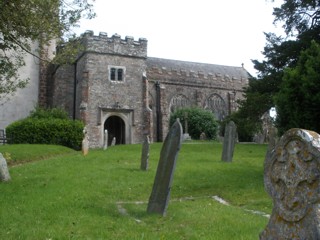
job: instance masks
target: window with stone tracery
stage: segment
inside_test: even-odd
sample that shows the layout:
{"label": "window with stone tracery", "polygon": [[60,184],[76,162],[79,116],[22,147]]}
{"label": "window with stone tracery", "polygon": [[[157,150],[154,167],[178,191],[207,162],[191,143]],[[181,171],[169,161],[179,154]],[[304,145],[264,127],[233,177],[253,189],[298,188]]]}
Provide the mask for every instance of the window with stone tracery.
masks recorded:
{"label": "window with stone tracery", "polygon": [[180,94],[180,95],[175,96],[171,99],[169,107],[170,111],[170,113],[172,113],[176,111],[176,110],[181,108],[190,107],[190,102],[187,98],[186,96]]}
{"label": "window with stone tracery", "polygon": [[225,102],[221,96],[217,94],[212,94],[205,102],[205,104],[204,109],[211,110],[209,111],[213,112],[217,120],[221,121],[222,120],[226,117],[227,113],[227,107]]}

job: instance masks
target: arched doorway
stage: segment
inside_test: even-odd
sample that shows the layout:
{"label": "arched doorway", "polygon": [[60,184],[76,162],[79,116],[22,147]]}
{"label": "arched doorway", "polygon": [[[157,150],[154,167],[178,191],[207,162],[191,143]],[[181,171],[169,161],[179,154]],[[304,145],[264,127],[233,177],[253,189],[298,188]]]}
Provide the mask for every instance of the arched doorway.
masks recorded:
{"label": "arched doorway", "polygon": [[125,122],[120,117],[116,116],[112,116],[108,117],[104,124],[104,129],[107,129],[108,131],[108,145],[111,145],[112,140],[115,136],[116,140],[116,144],[125,144]]}

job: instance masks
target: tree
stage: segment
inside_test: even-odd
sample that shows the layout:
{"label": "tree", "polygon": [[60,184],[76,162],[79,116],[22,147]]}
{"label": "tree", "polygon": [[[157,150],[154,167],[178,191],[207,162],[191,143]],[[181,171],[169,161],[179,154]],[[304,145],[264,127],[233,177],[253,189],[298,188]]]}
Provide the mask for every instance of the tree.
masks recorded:
{"label": "tree", "polygon": [[[1,11],[0,18],[0,98],[13,92],[20,88],[25,87],[29,79],[21,79],[18,72],[21,67],[25,65],[24,58],[25,54],[29,53],[39,58],[45,58],[41,53],[41,47],[49,44],[53,39],[63,41],[63,37],[67,38],[72,35],[72,29],[82,17],[93,18],[95,15],[92,10],[92,4],[89,2],[95,0],[13,0],[0,0],[0,7]],[[35,52],[32,51],[32,43],[39,42],[40,48]]]}
{"label": "tree", "polygon": [[276,124],[279,130],[280,134],[282,134],[287,130],[291,128],[303,128],[315,131],[320,133],[320,114],[319,110],[320,102],[320,45],[313,41],[310,48],[302,52],[297,65],[293,68],[286,69],[281,87],[275,98],[277,117]]}
{"label": "tree", "polygon": [[171,127],[178,117],[179,118],[183,128],[184,132],[186,131],[185,126],[186,120],[187,122],[188,128],[188,132],[190,135],[192,139],[199,139],[201,134],[201,133],[205,133],[207,138],[210,139],[216,139],[218,128],[218,123],[215,118],[212,112],[199,108],[182,108],[177,110],[172,114],[171,114],[169,122],[169,123]]}
{"label": "tree", "polygon": [[310,47],[312,41],[320,42],[320,0],[287,0],[278,8],[274,8],[273,14],[275,17],[274,23],[282,22],[287,37],[279,36],[273,33],[265,33],[267,42],[263,52],[265,59],[264,61],[253,60],[255,69],[259,72],[257,78],[252,78],[249,82],[249,86],[245,90],[246,99],[239,102],[239,113],[235,116],[239,118],[238,121],[247,121],[247,125],[250,126],[251,130],[259,128],[261,124],[260,118],[265,112],[270,110],[270,108],[275,106],[274,97],[279,91],[286,68],[294,68],[297,64],[301,52]]}

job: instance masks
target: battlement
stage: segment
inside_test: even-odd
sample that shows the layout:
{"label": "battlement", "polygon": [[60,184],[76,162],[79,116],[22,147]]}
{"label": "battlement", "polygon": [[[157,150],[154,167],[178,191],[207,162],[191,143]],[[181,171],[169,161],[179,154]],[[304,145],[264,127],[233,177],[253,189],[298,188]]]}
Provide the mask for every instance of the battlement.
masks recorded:
{"label": "battlement", "polygon": [[156,76],[162,76],[163,79],[166,76],[172,78],[178,79],[181,78],[185,79],[186,78],[191,78],[195,80],[197,79],[201,80],[216,81],[229,82],[233,82],[242,84],[246,84],[248,83],[248,79],[246,77],[242,76],[231,76],[227,74],[224,74],[216,72],[211,72],[195,71],[188,69],[177,69],[162,67],[158,67],[152,66],[154,67],[148,68],[148,75]]}
{"label": "battlement", "polygon": [[145,58],[147,57],[147,39],[143,38],[139,38],[136,42],[132,36],[126,36],[125,39],[121,39],[121,35],[115,34],[108,38],[108,34],[104,32],[100,32],[98,36],[94,35],[93,31],[88,30],[80,36],[81,37],[86,47],[86,51],[109,54],[127,56]]}

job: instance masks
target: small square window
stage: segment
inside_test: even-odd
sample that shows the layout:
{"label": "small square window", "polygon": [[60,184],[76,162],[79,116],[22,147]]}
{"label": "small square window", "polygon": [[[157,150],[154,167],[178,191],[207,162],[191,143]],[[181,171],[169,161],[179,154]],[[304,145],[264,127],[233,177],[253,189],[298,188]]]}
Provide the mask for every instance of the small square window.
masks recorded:
{"label": "small square window", "polygon": [[109,67],[109,79],[112,81],[124,81],[125,68],[123,67],[117,67],[111,66],[113,67]]}

